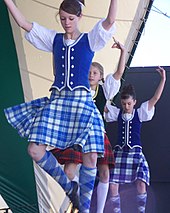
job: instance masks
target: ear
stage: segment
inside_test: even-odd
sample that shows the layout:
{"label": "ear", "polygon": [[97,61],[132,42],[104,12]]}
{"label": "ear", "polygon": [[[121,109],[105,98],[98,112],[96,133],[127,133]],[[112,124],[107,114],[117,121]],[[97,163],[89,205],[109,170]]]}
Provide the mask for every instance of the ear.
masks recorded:
{"label": "ear", "polygon": [[135,98],[134,103],[135,106],[137,102],[137,101]]}
{"label": "ear", "polygon": [[82,12],[79,17],[79,19],[80,21],[83,16]]}

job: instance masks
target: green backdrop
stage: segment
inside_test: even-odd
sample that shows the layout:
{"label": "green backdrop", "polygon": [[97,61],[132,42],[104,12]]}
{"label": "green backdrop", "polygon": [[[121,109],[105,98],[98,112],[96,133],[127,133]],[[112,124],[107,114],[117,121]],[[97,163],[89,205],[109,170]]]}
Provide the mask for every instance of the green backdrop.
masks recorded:
{"label": "green backdrop", "polygon": [[27,155],[27,141],[19,137],[17,133],[8,123],[4,115],[3,109],[8,107],[14,105],[24,102],[22,86],[20,76],[16,51],[11,28],[7,10],[2,0],[0,2],[0,122],[0,188],[0,193],[8,205],[11,209],[13,213],[39,213],[37,201],[36,186],[35,182],[33,166],[31,158]]}

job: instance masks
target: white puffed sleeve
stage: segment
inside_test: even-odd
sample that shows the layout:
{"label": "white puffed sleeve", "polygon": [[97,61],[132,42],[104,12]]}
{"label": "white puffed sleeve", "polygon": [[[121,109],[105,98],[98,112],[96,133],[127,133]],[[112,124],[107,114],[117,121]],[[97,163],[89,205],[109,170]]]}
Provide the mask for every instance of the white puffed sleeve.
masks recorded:
{"label": "white puffed sleeve", "polygon": [[27,32],[25,33],[25,37],[32,45],[38,49],[49,52],[52,52],[53,48],[53,41],[56,34],[56,31],[52,30],[50,30],[42,26],[41,26],[35,22],[33,22],[33,27],[30,32]]}
{"label": "white puffed sleeve", "polygon": [[108,74],[110,75],[107,75],[104,83],[103,84],[103,89],[105,96],[107,100],[112,100],[117,93],[119,92],[120,86],[121,85],[120,80],[116,80],[113,76],[113,74]]}
{"label": "white puffed sleeve", "polygon": [[116,107],[109,104],[106,104],[106,106],[109,112],[107,113],[104,112],[104,117],[106,121],[106,122],[110,122],[117,121],[120,110],[120,109]]}
{"label": "white puffed sleeve", "polygon": [[147,101],[143,103],[142,103],[140,107],[140,108],[137,109],[139,118],[141,122],[146,121],[148,121],[152,119],[154,115],[155,111],[155,107],[154,107],[150,110],[148,110],[148,101]]}
{"label": "white puffed sleeve", "polygon": [[92,51],[94,51],[94,52],[99,50],[103,48],[106,44],[112,37],[115,32],[115,24],[113,24],[111,28],[108,31],[103,28],[102,23],[105,20],[103,19],[101,20],[100,20],[88,34],[88,37],[90,45]]}

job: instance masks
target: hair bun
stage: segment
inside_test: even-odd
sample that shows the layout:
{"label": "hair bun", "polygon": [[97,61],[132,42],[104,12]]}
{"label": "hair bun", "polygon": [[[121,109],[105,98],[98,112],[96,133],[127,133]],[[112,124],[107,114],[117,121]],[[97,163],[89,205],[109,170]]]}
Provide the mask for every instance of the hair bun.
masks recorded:
{"label": "hair bun", "polygon": [[83,0],[77,0],[81,5],[85,6],[85,1]]}

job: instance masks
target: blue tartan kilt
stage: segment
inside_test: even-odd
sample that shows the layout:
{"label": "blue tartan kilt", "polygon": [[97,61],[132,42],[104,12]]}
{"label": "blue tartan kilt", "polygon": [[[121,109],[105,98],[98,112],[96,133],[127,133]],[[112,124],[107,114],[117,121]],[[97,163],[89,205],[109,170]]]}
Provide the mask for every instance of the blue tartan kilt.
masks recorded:
{"label": "blue tartan kilt", "polygon": [[114,151],[115,162],[115,166],[114,168],[110,170],[110,182],[113,183],[123,184],[126,183],[130,183],[134,182],[139,179],[146,183],[148,186],[150,183],[150,176],[149,167],[145,157],[143,153],[142,154],[142,149],[138,147],[131,149],[125,151],[120,149],[121,148],[116,148]]}
{"label": "blue tartan kilt", "polygon": [[41,98],[25,103],[5,109],[4,111],[8,121],[18,132],[21,137],[27,137],[29,142],[35,142],[40,144],[44,144],[62,149],[70,147],[76,144],[81,146],[83,152],[93,152],[104,153],[104,126],[102,118],[91,97],[91,93],[85,90],[80,89],[76,89],[75,91],[66,90],[58,91],[53,88],[50,98],[45,97]]}

